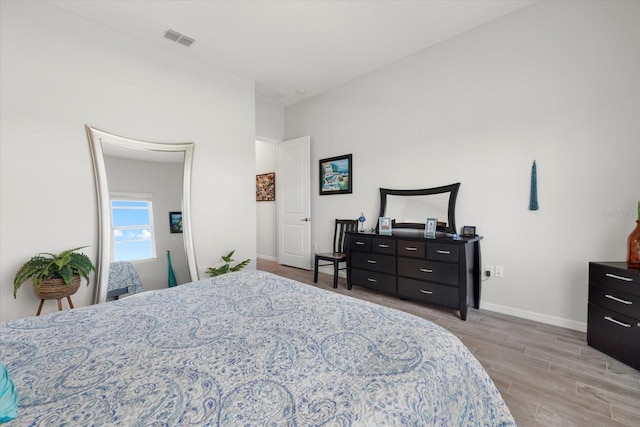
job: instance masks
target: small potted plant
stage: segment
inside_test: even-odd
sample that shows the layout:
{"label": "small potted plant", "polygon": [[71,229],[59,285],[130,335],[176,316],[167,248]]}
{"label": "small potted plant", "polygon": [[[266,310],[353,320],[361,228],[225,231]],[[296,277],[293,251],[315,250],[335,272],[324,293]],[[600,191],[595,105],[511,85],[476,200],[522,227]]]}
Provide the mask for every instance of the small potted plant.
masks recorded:
{"label": "small potted plant", "polygon": [[233,250],[225,256],[221,256],[225,264],[217,268],[209,267],[205,272],[211,277],[213,277],[228,273],[229,272],[235,272],[240,270],[250,263],[250,259],[247,259],[241,262],[234,266],[229,265],[234,261],[232,257],[235,251]]}
{"label": "small potted plant", "polygon": [[75,293],[79,287],[82,276],[89,286],[89,274],[95,271],[95,267],[90,259],[84,254],[77,252],[85,246],[64,251],[58,254],[42,253],[37,254],[19,268],[16,274],[13,284],[14,289],[13,296],[17,298],[17,291],[24,282],[31,279],[35,295],[40,299],[57,299],[66,297]]}

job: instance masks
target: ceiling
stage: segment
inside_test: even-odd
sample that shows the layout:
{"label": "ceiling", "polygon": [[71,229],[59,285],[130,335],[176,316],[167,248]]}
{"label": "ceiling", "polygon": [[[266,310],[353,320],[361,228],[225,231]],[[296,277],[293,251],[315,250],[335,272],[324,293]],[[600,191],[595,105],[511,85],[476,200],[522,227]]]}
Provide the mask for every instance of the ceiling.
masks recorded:
{"label": "ceiling", "polygon": [[[48,3],[151,43],[208,63],[255,82],[256,95],[283,106],[290,105],[356,78],[373,70],[521,8],[531,5],[535,0],[507,0],[319,1],[275,1],[152,0],[140,1],[112,0],[47,0]],[[189,48],[163,37],[169,28],[196,40]]]}

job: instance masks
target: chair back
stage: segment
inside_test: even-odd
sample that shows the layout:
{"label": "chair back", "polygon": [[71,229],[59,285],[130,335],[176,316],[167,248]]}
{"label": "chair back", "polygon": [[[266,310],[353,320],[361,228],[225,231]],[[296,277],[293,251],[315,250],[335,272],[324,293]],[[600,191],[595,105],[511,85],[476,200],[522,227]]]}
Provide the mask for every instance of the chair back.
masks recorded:
{"label": "chair back", "polygon": [[139,293],[144,291],[142,283],[136,269],[131,262],[123,261],[116,262],[112,262],[110,265],[108,284],[107,290],[111,291],[115,289],[128,288],[128,293],[131,294]]}
{"label": "chair back", "polygon": [[334,253],[345,253],[344,245],[345,237],[345,233],[348,231],[357,231],[358,224],[358,220],[335,219],[335,223],[334,238],[333,240],[334,244]]}

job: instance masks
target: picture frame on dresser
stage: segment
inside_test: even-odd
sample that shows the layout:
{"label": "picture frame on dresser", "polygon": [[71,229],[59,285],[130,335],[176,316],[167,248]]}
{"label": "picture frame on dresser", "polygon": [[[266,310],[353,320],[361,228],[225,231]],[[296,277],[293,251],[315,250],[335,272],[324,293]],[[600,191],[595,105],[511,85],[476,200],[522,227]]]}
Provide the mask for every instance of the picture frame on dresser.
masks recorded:
{"label": "picture frame on dresser", "polygon": [[392,222],[391,218],[387,217],[379,217],[378,229],[378,233],[382,235],[392,235]]}
{"label": "picture frame on dresser", "polygon": [[434,239],[436,237],[437,223],[437,218],[427,218],[425,223],[424,236],[426,238]]}
{"label": "picture frame on dresser", "polygon": [[468,226],[464,225],[462,229],[462,236],[465,237],[472,237],[476,236],[476,227],[474,226]]}

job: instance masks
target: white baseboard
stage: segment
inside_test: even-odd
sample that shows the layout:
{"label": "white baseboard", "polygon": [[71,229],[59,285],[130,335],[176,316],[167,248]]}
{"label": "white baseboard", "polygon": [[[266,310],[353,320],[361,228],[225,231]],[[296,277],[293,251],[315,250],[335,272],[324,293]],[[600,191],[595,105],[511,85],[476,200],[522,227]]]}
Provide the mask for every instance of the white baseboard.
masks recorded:
{"label": "white baseboard", "polygon": [[277,257],[270,256],[266,255],[258,254],[256,256],[257,258],[267,260],[276,262],[278,261]]}
{"label": "white baseboard", "polygon": [[484,302],[481,301],[480,307],[487,310],[515,316],[526,319],[562,327],[583,332],[587,332],[587,323],[561,318],[555,316],[547,315],[526,310],[518,309],[506,306]]}

